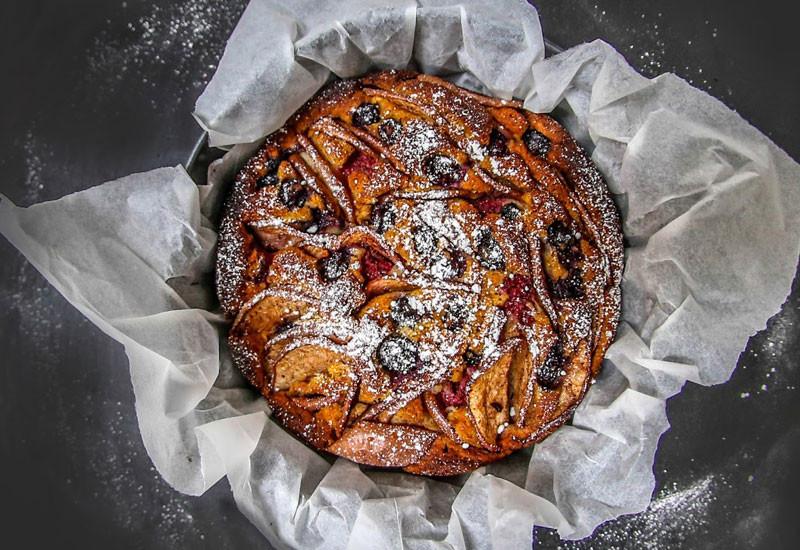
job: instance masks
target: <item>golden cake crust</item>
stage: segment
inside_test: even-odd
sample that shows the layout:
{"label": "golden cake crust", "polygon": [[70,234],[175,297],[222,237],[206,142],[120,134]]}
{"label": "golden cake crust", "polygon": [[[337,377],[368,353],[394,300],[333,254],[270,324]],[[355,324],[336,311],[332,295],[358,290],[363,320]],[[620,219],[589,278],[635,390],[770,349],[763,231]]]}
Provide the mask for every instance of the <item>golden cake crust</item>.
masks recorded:
{"label": "golden cake crust", "polygon": [[233,321],[228,339],[236,366],[269,402],[274,416],[285,428],[314,448],[372,466],[401,468],[412,473],[445,476],[469,471],[541,440],[570,418],[598,371],[619,322],[623,248],[619,217],[601,175],[566,130],[548,115],[527,112],[519,103],[474,94],[435,77],[410,72],[388,71],[329,84],[265,142],[236,178],[222,217],[217,262],[217,289],[222,308]]}

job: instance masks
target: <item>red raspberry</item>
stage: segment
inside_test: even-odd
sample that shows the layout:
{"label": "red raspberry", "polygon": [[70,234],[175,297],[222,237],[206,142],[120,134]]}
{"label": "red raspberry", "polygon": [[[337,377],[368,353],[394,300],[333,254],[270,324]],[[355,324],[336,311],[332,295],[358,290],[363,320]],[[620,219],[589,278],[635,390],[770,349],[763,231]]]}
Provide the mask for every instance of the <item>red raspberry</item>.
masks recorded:
{"label": "red raspberry", "polygon": [[449,382],[444,383],[442,390],[439,394],[441,400],[445,407],[463,405],[465,401],[465,395],[457,395],[457,388],[455,388],[453,383],[448,381]]}
{"label": "red raspberry", "polygon": [[467,367],[465,372],[460,381],[456,383],[449,381],[443,384],[442,390],[439,395],[445,407],[452,406],[462,406],[466,404],[467,397],[466,394],[466,387],[472,375],[476,369],[473,367]]}
{"label": "red raspberry", "polygon": [[362,262],[365,274],[368,280],[373,280],[385,276],[394,266],[393,262],[381,255],[377,254],[370,250],[367,250],[362,259]]}
{"label": "red raspberry", "polygon": [[372,171],[377,163],[377,160],[371,156],[358,152],[351,156],[342,168],[342,172],[349,177],[352,173],[357,172],[368,174]]}
{"label": "red raspberry", "polygon": [[505,310],[519,320],[522,324],[530,326],[533,321],[533,316],[527,301],[523,299],[509,299],[505,306]]}
{"label": "red raspberry", "polygon": [[510,299],[527,298],[531,292],[532,286],[531,279],[527,276],[515,274],[513,277],[507,277],[503,283],[503,291],[508,295]]}
{"label": "red raspberry", "polygon": [[522,275],[516,275],[512,278],[506,278],[503,284],[503,291],[508,295],[508,299],[504,306],[505,310],[516,318],[522,323],[526,325],[532,324],[533,320],[533,315],[528,303],[532,287],[530,278]]}
{"label": "red raspberry", "polygon": [[499,213],[506,201],[504,199],[496,198],[481,198],[475,202],[475,205],[481,214],[485,215],[489,213]]}

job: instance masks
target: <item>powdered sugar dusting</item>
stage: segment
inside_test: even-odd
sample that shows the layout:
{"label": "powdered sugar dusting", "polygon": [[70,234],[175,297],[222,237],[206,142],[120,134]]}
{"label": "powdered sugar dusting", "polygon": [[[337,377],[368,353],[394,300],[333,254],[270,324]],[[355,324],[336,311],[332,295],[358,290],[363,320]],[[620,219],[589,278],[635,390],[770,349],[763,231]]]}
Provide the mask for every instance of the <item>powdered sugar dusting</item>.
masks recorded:
{"label": "powdered sugar dusting", "polygon": [[[696,30],[685,43],[678,45],[669,35],[672,22],[669,16],[660,11],[654,13],[651,9],[637,15],[635,24],[619,27],[618,18],[604,5],[594,4],[586,10],[612,35],[617,34],[625,38],[626,42],[619,43],[618,48],[645,76],[654,77],[665,72],[673,72],[683,77],[691,84],[712,92],[718,84],[703,67],[692,64],[668,63],[667,59],[680,59],[685,56],[675,55],[681,49],[695,49],[700,44],[710,44],[721,35],[718,26],[710,19],[706,19],[700,24],[693,26]],[[731,96],[733,90],[726,88],[724,92]],[[620,4],[619,9],[631,9]]]}
{"label": "powdered sugar dusting", "polygon": [[180,0],[165,5],[151,4],[147,13],[136,16],[135,6],[122,2],[122,7],[129,11],[131,19],[125,23],[124,32],[118,28],[124,21],[108,21],[108,28],[100,33],[88,55],[88,61],[93,83],[103,82],[109,94],[115,91],[128,79],[139,79],[142,84],[155,89],[159,80],[156,75],[169,71],[174,82],[189,83],[189,88],[199,90],[208,82],[216,67],[230,32],[247,4],[245,0],[233,0],[222,2],[211,0]]}
{"label": "powdered sugar dusting", "polygon": [[[12,274],[0,295],[8,315],[17,316],[21,334],[29,335],[31,341],[37,342],[37,351],[45,356],[48,364],[55,365],[61,348],[60,340],[51,336],[54,332],[63,329],[63,316],[58,307],[58,292],[42,278],[30,264],[24,263]],[[53,153],[46,143],[37,138],[34,128],[29,128],[23,138],[22,149],[24,154],[25,172],[23,202],[27,204],[35,203],[42,199],[42,193],[45,187],[44,179]],[[81,317],[81,323],[87,322]]]}
{"label": "powdered sugar dusting", "polygon": [[[61,350],[61,341],[52,335],[64,328],[64,318],[58,306],[58,292],[38,275],[33,267],[26,263],[20,266],[15,277],[3,290],[0,296],[7,314],[18,319],[20,333],[26,335],[32,341],[37,343],[37,353],[42,354],[47,364],[54,367],[59,364],[58,357]],[[80,324],[89,323],[81,317]]]}
{"label": "powdered sugar dusting", "polygon": [[[158,533],[170,547],[184,546],[188,540],[203,540],[205,536],[191,511],[191,497],[179,494],[170,487],[151,464],[144,475],[137,466],[144,458],[144,450],[138,440],[128,438],[126,424],[131,422],[121,402],[104,402],[97,405],[111,412],[102,430],[88,444],[97,448],[91,455],[91,466],[97,477],[97,486],[105,505],[113,507],[118,525],[127,530],[136,531],[147,529]],[[187,457],[174,457],[178,459],[191,460]],[[74,482],[68,478],[67,483]]]}
{"label": "powdered sugar dusting", "polygon": [[746,371],[751,371],[753,386],[740,393],[740,398],[745,399],[761,396],[771,391],[793,391],[797,389],[796,378],[798,365],[797,361],[785,361],[788,354],[787,349],[795,340],[800,320],[800,308],[790,300],[780,312],[769,321],[766,332],[751,341],[751,348],[744,354],[739,368]]}
{"label": "powdered sugar dusting", "polygon": [[[645,512],[637,515],[624,517],[612,523],[606,524],[598,528],[591,540],[570,542],[561,541],[557,548],[568,550],[603,548],[613,550],[636,548],[659,550],[666,548],[679,548],[694,542],[696,537],[702,535],[709,523],[709,511],[716,499],[715,493],[721,482],[712,475],[708,475],[683,488],[675,486],[661,492],[653,501]],[[536,536],[541,540],[549,539],[553,535],[547,534],[542,530],[537,530]]]}
{"label": "powdered sugar dusting", "polygon": [[23,145],[23,149],[25,156],[25,162],[26,172],[24,186],[25,184],[25,193],[24,200],[29,203],[34,203],[41,199],[41,193],[44,188],[44,182],[42,181],[43,171],[45,167],[45,157],[52,156],[52,153],[36,138],[32,129],[29,129],[25,135]]}
{"label": "powdered sugar dusting", "polygon": [[433,151],[444,148],[449,144],[447,138],[433,126],[421,120],[411,120],[405,125],[397,146],[393,149],[396,153],[400,162],[411,172],[422,172],[422,161]]}

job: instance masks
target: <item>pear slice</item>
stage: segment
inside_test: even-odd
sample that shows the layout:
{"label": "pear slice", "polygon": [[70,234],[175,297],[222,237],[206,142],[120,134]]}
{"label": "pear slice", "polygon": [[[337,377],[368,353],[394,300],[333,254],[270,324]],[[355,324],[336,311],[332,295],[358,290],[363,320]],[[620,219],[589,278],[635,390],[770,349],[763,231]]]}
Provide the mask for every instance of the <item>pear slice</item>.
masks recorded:
{"label": "pear slice", "polygon": [[437,437],[437,433],[418,427],[400,424],[386,424],[359,420],[345,430],[340,439],[335,442],[327,448],[329,452],[360,463],[381,467],[404,467],[417,462],[424,457]]}
{"label": "pear slice", "polygon": [[429,414],[442,433],[460,445],[465,442],[459,437],[454,428],[448,421],[441,409],[436,397],[434,393],[428,392],[423,393],[423,401]]}
{"label": "pear slice", "polygon": [[358,388],[358,381],[350,358],[336,351],[335,346],[319,345],[312,341],[304,342],[299,345],[283,353],[272,367],[273,377],[273,392],[284,392],[293,399],[295,403],[305,409],[315,411],[318,419],[331,425],[337,435],[342,432]]}
{"label": "pear slice", "polygon": [[512,420],[520,427],[524,425],[535,399],[537,382],[536,377],[537,370],[544,364],[551,348],[558,341],[558,337],[550,325],[546,315],[543,311],[537,310],[535,314],[536,320],[532,327],[522,327],[520,333],[524,338],[526,345],[520,347],[514,357],[509,374],[509,381],[511,386],[512,404],[514,411]]}
{"label": "pear slice", "polygon": [[246,302],[234,322],[228,337],[229,348],[239,351],[234,356],[238,366],[249,381],[261,390],[269,385],[269,372],[265,369],[262,360],[263,351],[267,351],[266,343],[283,327],[309,312],[312,308],[308,299],[295,293],[279,289],[265,289]]}
{"label": "pear slice", "polygon": [[497,443],[499,434],[508,423],[510,417],[509,388],[508,378],[515,350],[521,344],[517,338],[506,342],[493,354],[483,360],[484,362],[468,382],[466,387],[469,415],[476,429],[479,438],[483,446],[495,452],[498,448]]}

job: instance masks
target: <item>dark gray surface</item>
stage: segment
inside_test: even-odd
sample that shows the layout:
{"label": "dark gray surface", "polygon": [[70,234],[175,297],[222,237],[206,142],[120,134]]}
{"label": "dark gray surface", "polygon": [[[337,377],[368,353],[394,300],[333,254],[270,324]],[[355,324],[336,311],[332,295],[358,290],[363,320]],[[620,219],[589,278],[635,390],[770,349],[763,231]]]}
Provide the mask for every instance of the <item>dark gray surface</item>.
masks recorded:
{"label": "dark gray surface", "polygon": [[[12,547],[217,548],[268,547],[264,540],[236,508],[225,481],[198,499],[174,493],[151,468],[136,426],[132,393],[123,350],[75,312],[4,240],[0,239],[0,294],[3,365],[0,371],[0,454],[3,534]],[[127,174],[184,161],[200,133],[189,114],[245,1],[179,0],[111,2],[104,0],[19,0],[0,3],[0,51],[6,52],[0,99],[2,192],[21,205],[51,199]],[[800,537],[795,500],[800,491],[797,463],[800,455],[800,338],[800,292],[796,289],[765,332],[753,337],[731,382],[710,389],[690,385],[668,404],[672,429],[663,437],[656,461],[659,500],[648,513],[606,524],[582,547],[791,548]],[[737,6],[725,1],[653,3],[543,0],[538,3],[545,33],[565,47],[598,37],[608,40],[649,76],[670,69],[716,95],[773,138],[795,158],[800,157],[800,85],[795,14],[775,0]],[[544,529],[536,532],[540,547],[556,547],[556,540]]]}

